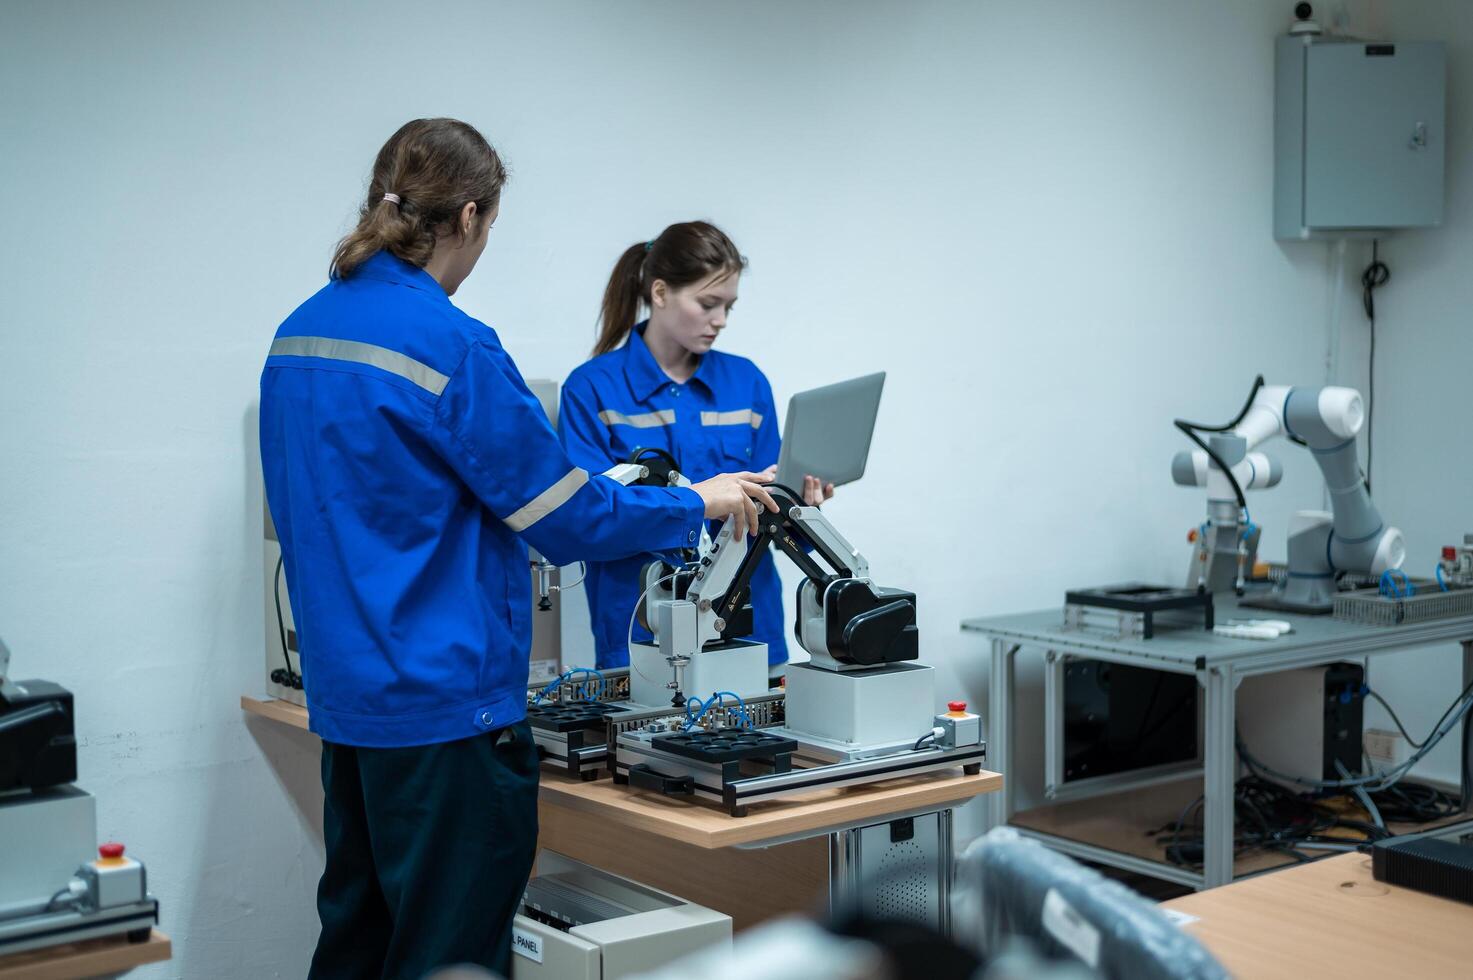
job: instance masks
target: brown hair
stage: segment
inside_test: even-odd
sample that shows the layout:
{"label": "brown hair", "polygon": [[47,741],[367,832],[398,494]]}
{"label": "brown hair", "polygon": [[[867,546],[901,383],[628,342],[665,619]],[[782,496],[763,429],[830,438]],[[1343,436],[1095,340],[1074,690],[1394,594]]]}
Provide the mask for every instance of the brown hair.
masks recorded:
{"label": "brown hair", "polygon": [[[495,150],[474,127],[453,118],[432,118],[409,121],[390,137],[376,157],[365,203],[361,207],[357,227],[338,243],[332,260],[331,277],[350,278],[368,258],[382,249],[422,269],[431,257],[438,237],[454,224],[465,203],[474,201],[483,220],[499,202],[501,190],[507,179],[507,171]],[[399,196],[398,204],[384,198],[386,193]]]}
{"label": "brown hair", "polygon": [[670,225],[656,239],[631,245],[617,261],[603,297],[599,335],[593,351],[594,356],[610,352],[621,346],[635,326],[641,303],[649,305],[652,284],[659,279],[678,289],[720,273],[740,273],[748,263],[726,234],[709,222],[693,221]]}

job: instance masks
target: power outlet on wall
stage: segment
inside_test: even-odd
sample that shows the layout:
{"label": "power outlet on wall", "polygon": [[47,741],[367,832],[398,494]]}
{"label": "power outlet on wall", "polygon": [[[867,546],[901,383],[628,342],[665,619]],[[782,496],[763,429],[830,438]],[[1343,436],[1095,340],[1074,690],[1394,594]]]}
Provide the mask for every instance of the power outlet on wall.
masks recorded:
{"label": "power outlet on wall", "polygon": [[1380,769],[1392,768],[1404,761],[1405,741],[1399,732],[1374,729],[1366,729],[1363,738],[1363,745],[1372,765]]}

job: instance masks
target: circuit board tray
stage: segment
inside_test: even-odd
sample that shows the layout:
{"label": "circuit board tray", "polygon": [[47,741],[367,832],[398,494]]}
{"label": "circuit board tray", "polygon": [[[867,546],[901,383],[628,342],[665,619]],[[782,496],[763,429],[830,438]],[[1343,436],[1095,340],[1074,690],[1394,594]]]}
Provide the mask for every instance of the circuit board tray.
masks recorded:
{"label": "circuit board tray", "polygon": [[563,703],[549,703],[529,705],[527,709],[527,720],[532,727],[547,731],[562,732],[602,728],[609,716],[629,710],[621,706],[604,702],[575,701]]}
{"label": "circuit board tray", "polygon": [[798,746],[795,740],[748,729],[724,729],[715,731],[695,731],[655,737],[650,743],[653,748],[696,761],[712,763],[721,763],[758,758],[770,758],[795,752]]}

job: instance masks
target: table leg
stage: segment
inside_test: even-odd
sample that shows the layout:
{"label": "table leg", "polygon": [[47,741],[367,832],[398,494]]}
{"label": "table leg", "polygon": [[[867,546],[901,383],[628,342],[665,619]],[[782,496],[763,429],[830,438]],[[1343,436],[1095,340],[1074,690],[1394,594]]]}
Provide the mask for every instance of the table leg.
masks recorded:
{"label": "table leg", "polygon": [[1044,656],[1044,716],[1045,798],[1052,799],[1065,780],[1064,745],[1064,711],[1065,657],[1049,649]]}
{"label": "table leg", "polygon": [[952,936],[951,898],[956,862],[954,852],[954,814],[950,808],[939,812],[939,843],[940,855],[938,873],[938,893],[939,903],[937,928],[942,935],[948,937]]}
{"label": "table leg", "polygon": [[991,672],[990,679],[987,759],[990,768],[1003,774],[1004,780],[1001,790],[992,796],[989,806],[992,826],[1002,826],[1007,824],[1014,812],[1014,790],[1012,709],[1015,691],[1014,665],[1018,646],[995,638],[991,643]]}
{"label": "table leg", "polygon": [[1230,666],[1208,668],[1205,673],[1206,703],[1204,723],[1205,735],[1204,770],[1204,869],[1205,887],[1210,888],[1230,883],[1233,877],[1234,809],[1236,767],[1235,744],[1235,697],[1236,679]]}
{"label": "table leg", "polygon": [[[1463,718],[1461,735],[1460,786],[1461,805],[1465,811],[1473,806],[1473,780],[1470,780],[1470,753],[1473,753],[1473,712]],[[1460,641],[1462,653],[1462,690],[1467,690],[1473,683],[1473,639]]]}
{"label": "table leg", "polygon": [[832,922],[846,919],[859,910],[858,837],[856,829],[834,831],[828,835],[830,872],[829,879],[829,917]]}

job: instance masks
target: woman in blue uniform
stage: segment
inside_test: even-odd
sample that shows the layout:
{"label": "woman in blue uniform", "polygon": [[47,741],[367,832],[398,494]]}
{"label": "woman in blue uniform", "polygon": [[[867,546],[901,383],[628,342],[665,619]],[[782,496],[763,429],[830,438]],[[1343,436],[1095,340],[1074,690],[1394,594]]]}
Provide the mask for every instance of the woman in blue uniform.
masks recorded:
{"label": "woman in blue uniform", "polygon": [[312,727],[322,738],[326,866],[317,895],[322,931],[310,971],[313,977],[420,977],[438,965],[472,961],[509,976],[510,930],[536,847],[537,756],[524,717],[530,641],[527,541],[554,561],[607,560],[695,543],[704,519],[730,517],[747,527],[755,521],[752,495],[773,506],[753,474],[717,477],[688,489],[624,488],[571,462],[494,331],[456,308],[449,299],[478,262],[497,214],[506,173],[495,151],[473,127],[451,119],[422,119],[402,126],[378,153],[358,225],[337,247],[329,283],[292,313],[278,330],[261,378],[260,440],[268,506],[282,546]]}
{"label": "woman in blue uniform", "polygon": [[[775,472],[780,446],[779,424],[769,381],[751,360],[712,349],[738,297],[739,280],[747,262],[729,238],[711,223],[697,221],[672,224],[655,239],[630,246],[618,260],[606,289],[594,357],[571,373],[562,390],[558,428],[569,457],[581,466],[600,469],[623,460],[636,448],[656,448],[669,452],[692,481],[731,469]],[[585,583],[599,668],[627,665],[630,616],[641,591],[639,578],[644,558],[589,562]],[[758,565],[750,584],[754,626],[751,639],[767,644],[773,667],[788,660],[781,585],[771,553]],[[832,497],[834,487],[809,476],[799,490],[810,505]],[[634,639],[649,639],[649,633],[636,625]],[[635,322],[642,308],[649,310],[648,320]]]}

